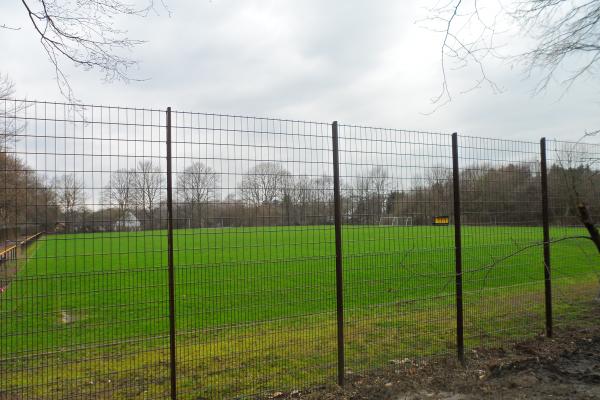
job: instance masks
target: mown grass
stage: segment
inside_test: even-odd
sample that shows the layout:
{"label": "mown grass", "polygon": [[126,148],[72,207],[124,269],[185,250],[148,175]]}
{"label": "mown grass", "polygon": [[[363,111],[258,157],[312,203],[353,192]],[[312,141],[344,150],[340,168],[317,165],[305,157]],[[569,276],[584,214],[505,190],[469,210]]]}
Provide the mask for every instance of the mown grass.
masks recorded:
{"label": "mown grass", "polygon": [[[335,377],[335,269],[333,228],[321,226],[224,229],[180,230],[175,232],[175,263],[179,389],[183,398],[220,397],[272,389],[300,387]],[[168,394],[168,299],[165,232],[149,232],[48,236],[30,250],[29,258],[1,300],[2,385],[34,396],[66,398],[84,394],[108,398],[157,398]],[[454,352],[454,259],[452,227],[347,227],[344,231],[344,267],[348,369],[358,370],[388,362],[391,358],[424,356]],[[540,228],[466,227],[464,233],[465,332],[468,346],[495,343],[543,331],[543,265],[540,247],[534,247],[499,263],[501,258],[528,244],[540,242]],[[553,246],[553,271],[570,296],[587,298],[596,286],[597,262],[588,243],[566,241]],[[554,236],[581,233],[575,229],[552,232]],[[568,303],[569,313],[575,315],[576,303]],[[72,321],[61,321],[65,312]],[[566,311],[558,307],[557,314],[563,316]]]}
{"label": "mown grass", "polygon": [[[268,323],[247,327],[230,328],[211,334],[178,337],[179,361],[177,365],[179,397],[184,399],[221,398],[299,388],[333,381],[335,376],[335,320],[333,315],[325,315],[289,325],[285,323]],[[168,347],[166,341],[158,340],[152,343],[127,347],[114,348],[110,355],[96,351],[78,352],[76,359],[58,354],[45,358],[42,366],[38,361],[37,370],[4,369],[2,377],[14,388],[28,388],[14,391],[26,398],[73,398],[78,397],[130,399],[165,398],[169,395]],[[411,360],[450,355],[455,352],[453,318],[439,318],[447,312],[439,304],[437,310],[407,310],[399,314],[388,310],[361,316],[359,329],[352,329],[352,321],[347,324],[346,339],[347,372],[386,365],[407,358]],[[498,320],[486,310],[487,303],[470,308],[471,315],[486,315],[491,319],[486,328],[495,335],[487,338],[494,344],[510,343],[542,332],[543,324],[542,318],[532,319],[530,315],[514,314],[512,320]],[[556,308],[562,322],[572,327],[591,319],[579,318],[582,313],[590,312],[590,299],[597,290],[597,285],[592,283],[572,287],[569,293],[570,302],[558,303]],[[471,354],[469,350],[481,345],[479,338],[467,339],[467,359]],[[475,318],[467,318],[466,331],[476,328],[472,324]],[[541,315],[542,307],[534,305],[533,313]],[[509,308],[523,306],[514,303],[504,303]],[[529,299],[542,298],[538,293]],[[26,363],[20,367],[30,368],[31,364]]]}

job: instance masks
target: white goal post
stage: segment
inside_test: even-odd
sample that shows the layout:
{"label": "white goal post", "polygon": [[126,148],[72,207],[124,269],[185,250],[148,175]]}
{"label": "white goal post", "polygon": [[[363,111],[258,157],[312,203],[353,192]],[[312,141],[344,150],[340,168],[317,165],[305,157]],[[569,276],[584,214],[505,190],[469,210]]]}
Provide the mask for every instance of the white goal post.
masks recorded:
{"label": "white goal post", "polygon": [[380,226],[413,226],[413,220],[412,216],[404,216],[396,217],[384,216],[386,217],[381,217],[379,223]]}

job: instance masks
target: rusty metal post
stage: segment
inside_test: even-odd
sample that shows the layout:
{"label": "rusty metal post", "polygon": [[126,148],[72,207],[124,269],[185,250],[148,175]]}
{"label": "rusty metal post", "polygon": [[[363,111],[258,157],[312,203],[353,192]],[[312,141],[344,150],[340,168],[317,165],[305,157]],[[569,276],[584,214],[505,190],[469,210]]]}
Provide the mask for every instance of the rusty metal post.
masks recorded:
{"label": "rusty metal post", "polygon": [[544,277],[545,287],[545,306],[546,328],[546,333],[547,337],[552,337],[553,324],[552,305],[551,274],[550,243],[549,220],[548,188],[547,175],[546,143],[546,139],[542,138],[540,142],[541,158],[541,172],[542,206],[543,234]]}
{"label": "rusty metal post", "polygon": [[462,275],[462,257],[461,222],[460,187],[459,177],[460,178],[459,164],[458,145],[457,132],[452,134],[453,182],[454,223],[455,243],[455,259],[456,293],[456,329],[457,353],[459,361],[464,364],[464,333],[463,310]]}
{"label": "rusty metal post", "polygon": [[169,327],[170,349],[170,373],[171,399],[176,400],[177,396],[176,359],[176,335],[175,312],[175,298],[174,293],[175,289],[174,268],[173,243],[173,224],[172,201],[172,170],[171,135],[171,108],[168,107],[166,113],[166,154],[167,176],[167,219],[168,257],[168,280],[169,302]]}
{"label": "rusty metal post", "polygon": [[340,187],[339,164],[338,131],[338,124],[335,120],[332,125],[333,161],[334,193],[334,210],[335,232],[336,256],[336,303],[337,325],[338,378],[337,381],[340,386],[344,386],[344,372],[345,368],[344,347],[344,319],[343,296],[343,268],[342,235],[341,200]]}

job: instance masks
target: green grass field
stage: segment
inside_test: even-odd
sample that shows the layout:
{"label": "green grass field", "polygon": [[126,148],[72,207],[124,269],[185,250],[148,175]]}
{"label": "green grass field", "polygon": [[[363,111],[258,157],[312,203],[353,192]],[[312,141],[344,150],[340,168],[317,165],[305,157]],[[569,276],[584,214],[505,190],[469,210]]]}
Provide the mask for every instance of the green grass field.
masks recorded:
{"label": "green grass field", "polygon": [[[115,339],[168,330],[166,319],[168,308],[166,236],[164,230],[151,232],[63,235],[48,236],[36,244],[14,282],[3,295],[1,307],[3,318],[1,336],[10,338],[7,349],[14,352],[44,350],[52,347]],[[192,330],[330,311],[335,308],[335,260],[333,228],[329,227],[270,228],[184,230],[175,231],[176,306],[178,329]],[[347,308],[441,295],[454,292],[452,274],[454,270],[453,231],[451,227],[349,227],[344,230],[345,296]],[[479,269],[527,244],[540,241],[541,230],[537,228],[485,228],[471,227],[464,230],[464,290],[541,282],[544,273],[540,246],[530,249],[493,267],[469,274],[468,270]],[[576,276],[591,272],[589,258],[590,244],[573,241],[555,245],[553,249],[554,270]],[[73,324],[61,323],[62,312],[73,318]],[[561,235],[584,233],[578,230],[563,231]]]}
{"label": "green grass field", "polygon": [[[131,233],[102,233],[46,236],[28,249],[28,259],[20,262],[17,276],[0,297],[0,330],[2,358],[18,359],[23,356],[78,346],[95,354],[123,349],[123,345],[100,347],[96,345],[143,338],[129,348],[143,349],[163,345],[168,328],[167,243],[165,230]],[[308,226],[177,230],[174,235],[177,326],[178,333],[190,335],[187,343],[194,346],[219,341],[220,345],[198,352],[227,353],[227,347],[254,346],[235,334],[242,330],[255,336],[271,337],[272,348],[286,346],[282,327],[307,330],[306,337],[296,336],[296,345],[330,332],[329,342],[335,339],[331,321],[335,306],[335,252],[333,226]],[[451,330],[454,287],[453,227],[386,227],[346,226],[343,231],[344,265],[344,298],[350,334],[364,343],[377,341],[360,330],[370,324],[387,333],[411,325],[412,335],[429,346],[432,354],[439,350],[433,337],[429,342],[422,338],[436,330],[426,325],[432,321],[440,324],[439,330]],[[543,308],[543,267],[542,248],[537,245],[506,260],[502,258],[529,244],[541,242],[541,228],[521,227],[464,227],[463,232],[464,280],[466,319],[473,319],[473,309],[491,319],[506,318],[506,309],[533,309],[538,315]],[[596,281],[597,263],[591,243],[576,239],[552,245],[553,277],[574,286]],[[553,237],[584,234],[584,230],[560,228],[552,231]],[[411,313],[401,315],[396,311],[401,304],[412,304]],[[64,354],[62,360],[80,361],[82,355]],[[305,321],[320,321],[315,327],[318,331],[308,331]],[[104,366],[100,368],[106,373],[124,366]],[[374,353],[387,351],[373,344],[368,351]],[[53,379],[67,379],[57,371]],[[515,315],[514,320],[523,319],[528,315]],[[203,339],[195,335],[204,331]],[[510,327],[510,318],[503,320]]]}

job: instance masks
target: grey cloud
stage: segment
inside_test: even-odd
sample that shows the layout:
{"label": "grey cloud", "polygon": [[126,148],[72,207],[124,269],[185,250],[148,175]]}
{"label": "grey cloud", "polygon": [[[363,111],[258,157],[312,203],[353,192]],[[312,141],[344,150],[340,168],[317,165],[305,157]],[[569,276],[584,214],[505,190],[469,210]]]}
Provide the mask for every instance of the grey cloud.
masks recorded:
{"label": "grey cloud", "polygon": [[[490,65],[492,76],[506,89],[502,94],[492,95],[489,89],[483,88],[464,95],[458,94],[473,83],[472,71],[453,72],[450,83],[454,94],[454,101],[431,115],[422,115],[433,108],[428,100],[440,90],[439,59],[439,36],[414,24],[421,2],[307,1],[201,1],[169,0],[172,18],[163,13],[143,19],[125,19],[116,22],[126,24],[132,37],[147,39],[148,43],[137,49],[133,56],[141,61],[137,77],[152,79],[126,84],[102,84],[96,75],[79,70],[69,70],[76,93],[86,103],[114,104],[163,108],[169,105],[177,109],[324,121],[339,120],[357,124],[444,132],[457,131],[480,136],[499,136],[537,140],[541,134],[572,139],[574,133],[600,126],[597,98],[598,80],[576,84],[560,102],[557,89],[538,97],[529,96],[530,82],[524,82],[518,72],[505,65]],[[0,31],[0,52],[12,55],[4,60],[0,68],[15,79],[20,95],[38,99],[61,100],[52,78],[52,71],[29,28],[18,3],[2,4],[2,13],[24,27],[20,32]]]}

